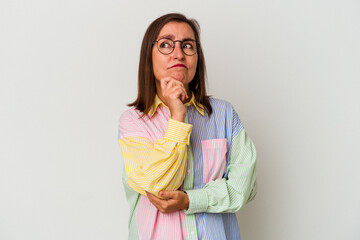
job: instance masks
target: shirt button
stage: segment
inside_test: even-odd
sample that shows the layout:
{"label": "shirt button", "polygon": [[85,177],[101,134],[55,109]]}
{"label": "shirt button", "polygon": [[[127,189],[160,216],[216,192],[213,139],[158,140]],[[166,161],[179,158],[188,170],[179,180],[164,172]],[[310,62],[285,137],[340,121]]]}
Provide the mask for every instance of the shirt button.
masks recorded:
{"label": "shirt button", "polygon": [[142,167],[144,166],[140,165],[140,169],[144,168]]}
{"label": "shirt button", "polygon": [[194,235],[194,231],[191,231],[191,235]]}
{"label": "shirt button", "polygon": [[187,172],[189,175],[191,173],[190,169],[188,169]]}

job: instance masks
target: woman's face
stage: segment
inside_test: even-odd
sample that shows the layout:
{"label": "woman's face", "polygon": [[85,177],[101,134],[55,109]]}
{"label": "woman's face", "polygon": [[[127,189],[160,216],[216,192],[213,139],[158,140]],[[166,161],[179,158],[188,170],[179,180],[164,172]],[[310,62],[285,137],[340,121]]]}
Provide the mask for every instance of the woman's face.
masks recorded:
{"label": "woman's face", "polygon": [[[186,89],[188,89],[188,84],[191,82],[195,75],[196,71],[198,56],[197,52],[191,56],[185,55],[181,49],[181,42],[175,42],[175,48],[171,54],[165,55],[158,51],[157,44],[154,44],[152,51],[152,58],[154,75],[157,81],[166,77],[172,77],[184,84]],[[169,22],[163,26],[156,40],[163,38],[168,38],[174,41],[177,40],[191,39],[195,40],[194,32],[191,28],[187,23],[179,22]]]}

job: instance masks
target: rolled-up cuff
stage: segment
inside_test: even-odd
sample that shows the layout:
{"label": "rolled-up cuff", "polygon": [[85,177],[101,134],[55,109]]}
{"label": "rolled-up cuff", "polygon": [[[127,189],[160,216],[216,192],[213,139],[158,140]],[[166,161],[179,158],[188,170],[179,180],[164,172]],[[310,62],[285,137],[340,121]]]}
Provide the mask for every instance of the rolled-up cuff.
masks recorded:
{"label": "rolled-up cuff", "polygon": [[204,212],[207,210],[208,206],[208,196],[205,190],[206,189],[196,189],[192,190],[186,190],[189,200],[189,208],[183,212],[185,212],[185,214],[192,214],[197,213]]}
{"label": "rolled-up cuff", "polygon": [[190,139],[190,134],[192,129],[192,125],[175,120],[171,119],[169,119],[166,131],[164,137],[164,138],[180,143],[187,144],[188,146]]}

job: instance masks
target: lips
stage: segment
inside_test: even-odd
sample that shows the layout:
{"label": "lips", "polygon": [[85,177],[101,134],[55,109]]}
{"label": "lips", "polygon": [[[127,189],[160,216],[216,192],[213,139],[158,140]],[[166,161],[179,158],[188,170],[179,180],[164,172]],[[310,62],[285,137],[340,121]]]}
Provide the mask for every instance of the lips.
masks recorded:
{"label": "lips", "polygon": [[180,67],[188,68],[183,64],[176,64],[171,67],[171,68]]}

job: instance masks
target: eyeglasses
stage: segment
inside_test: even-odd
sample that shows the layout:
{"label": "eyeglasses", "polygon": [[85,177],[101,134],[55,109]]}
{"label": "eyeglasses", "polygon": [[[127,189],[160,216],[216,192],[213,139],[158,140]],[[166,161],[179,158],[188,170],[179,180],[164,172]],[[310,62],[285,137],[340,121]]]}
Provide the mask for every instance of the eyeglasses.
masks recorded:
{"label": "eyeglasses", "polygon": [[173,52],[175,48],[175,44],[176,42],[180,42],[181,49],[184,54],[190,56],[194,55],[197,51],[198,45],[195,40],[182,40],[184,41],[176,40],[174,41],[170,39],[166,38],[162,38],[157,41],[154,41],[153,44],[157,43],[157,48],[161,54],[167,55]]}

